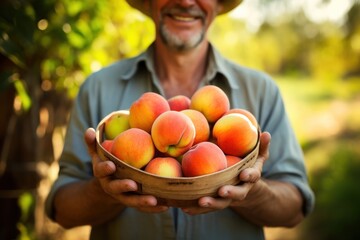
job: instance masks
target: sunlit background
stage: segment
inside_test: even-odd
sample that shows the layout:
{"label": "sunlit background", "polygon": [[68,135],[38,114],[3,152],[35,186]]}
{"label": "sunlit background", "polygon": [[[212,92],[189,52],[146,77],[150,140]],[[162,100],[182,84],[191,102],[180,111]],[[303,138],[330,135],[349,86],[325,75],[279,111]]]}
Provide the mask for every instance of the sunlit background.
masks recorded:
{"label": "sunlit background", "polygon": [[[117,60],[137,55],[154,40],[154,30],[152,22],[143,15],[129,7],[125,1],[111,0],[45,0],[41,1],[21,0],[7,0],[0,3],[0,239],[40,239],[79,240],[88,238],[89,226],[65,231],[46,217],[43,208],[44,200],[58,172],[57,161],[62,150],[64,136],[70,108],[80,85],[88,75]],[[209,33],[210,40],[225,56],[242,65],[264,71],[273,77],[280,86],[290,118],[305,155],[310,183],[317,197],[315,210],[305,221],[295,228],[266,228],[267,239],[292,239],[296,240],[305,239],[327,240],[336,239],[356,239],[360,234],[358,224],[360,220],[360,193],[358,185],[360,177],[360,3],[356,0],[244,0],[243,4],[228,14],[217,18]]]}

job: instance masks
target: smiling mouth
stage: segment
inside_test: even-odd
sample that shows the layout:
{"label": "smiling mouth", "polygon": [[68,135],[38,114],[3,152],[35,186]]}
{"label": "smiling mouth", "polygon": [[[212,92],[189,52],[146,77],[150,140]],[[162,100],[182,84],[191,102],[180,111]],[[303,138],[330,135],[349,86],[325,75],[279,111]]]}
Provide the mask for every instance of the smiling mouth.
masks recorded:
{"label": "smiling mouth", "polygon": [[184,8],[180,6],[176,6],[174,7],[165,9],[163,13],[164,15],[173,19],[177,21],[186,22],[191,22],[199,20],[202,20],[205,16],[205,15],[200,9],[196,8]]}
{"label": "smiling mouth", "polygon": [[182,16],[175,15],[171,16],[171,17],[176,20],[185,22],[189,22],[197,20],[197,18],[195,17],[188,17]]}

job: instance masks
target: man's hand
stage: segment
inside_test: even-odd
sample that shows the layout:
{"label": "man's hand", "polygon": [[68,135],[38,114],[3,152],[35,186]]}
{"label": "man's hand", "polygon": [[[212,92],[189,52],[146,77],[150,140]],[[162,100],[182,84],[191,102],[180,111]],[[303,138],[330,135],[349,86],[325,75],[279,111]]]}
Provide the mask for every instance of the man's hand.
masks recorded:
{"label": "man's hand", "polygon": [[191,215],[201,214],[214,211],[223,209],[229,207],[237,206],[241,206],[246,200],[248,194],[251,194],[251,189],[258,183],[261,178],[261,174],[264,162],[268,159],[269,155],[269,148],[271,137],[269,133],[265,132],[260,135],[260,148],[258,157],[253,167],[245,169],[239,173],[239,178],[241,183],[235,186],[229,185],[224,186],[219,189],[218,193],[220,197],[219,198],[205,197],[200,198],[198,202],[200,207],[183,208],[183,211]]}
{"label": "man's hand", "polygon": [[121,180],[112,178],[116,170],[116,167],[114,163],[110,161],[105,161],[101,160],[97,153],[96,148],[96,141],[95,137],[96,135],[94,129],[90,128],[85,132],[85,140],[87,144],[89,153],[92,159],[93,171],[94,175],[98,182],[104,193],[108,195],[120,204],[124,205],[124,207],[131,207],[136,208],[141,211],[146,212],[156,213],[165,211],[169,208],[165,206],[157,206],[157,200],[154,196],[148,195],[140,195],[133,192],[137,190],[137,183],[129,179],[125,179]]}

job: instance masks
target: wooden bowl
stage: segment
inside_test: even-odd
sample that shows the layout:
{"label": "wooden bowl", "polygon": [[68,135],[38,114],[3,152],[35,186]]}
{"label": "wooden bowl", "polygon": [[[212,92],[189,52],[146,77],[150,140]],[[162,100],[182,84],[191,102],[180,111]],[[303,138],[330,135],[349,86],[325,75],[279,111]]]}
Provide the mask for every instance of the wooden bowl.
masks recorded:
{"label": "wooden bowl", "polygon": [[114,175],[119,179],[132,179],[138,184],[138,194],[147,194],[154,195],[157,199],[159,205],[164,205],[176,207],[186,207],[197,206],[198,199],[204,196],[209,196],[216,197],[218,189],[222,186],[227,185],[235,185],[239,184],[239,173],[244,169],[253,166],[257,158],[259,149],[259,133],[256,146],[246,157],[236,164],[221,171],[206,175],[194,177],[185,177],[171,178],[158,176],[133,167],[120,160],[103,148],[101,144],[104,139],[104,123],[114,112],[105,117],[98,125],[96,131],[96,135],[97,149],[99,156],[102,160],[109,160],[115,163],[117,169]]}

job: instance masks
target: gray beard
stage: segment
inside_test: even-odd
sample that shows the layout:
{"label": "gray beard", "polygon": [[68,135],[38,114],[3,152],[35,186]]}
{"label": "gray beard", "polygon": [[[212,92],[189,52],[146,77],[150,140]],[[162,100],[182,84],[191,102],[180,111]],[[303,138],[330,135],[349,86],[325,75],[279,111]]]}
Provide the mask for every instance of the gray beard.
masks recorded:
{"label": "gray beard", "polygon": [[184,51],[195,48],[196,47],[203,41],[205,35],[205,31],[204,29],[199,33],[191,37],[189,40],[185,40],[178,37],[178,36],[173,34],[169,31],[168,30],[164,24],[160,24],[160,34],[161,38],[166,45],[178,51]]}

